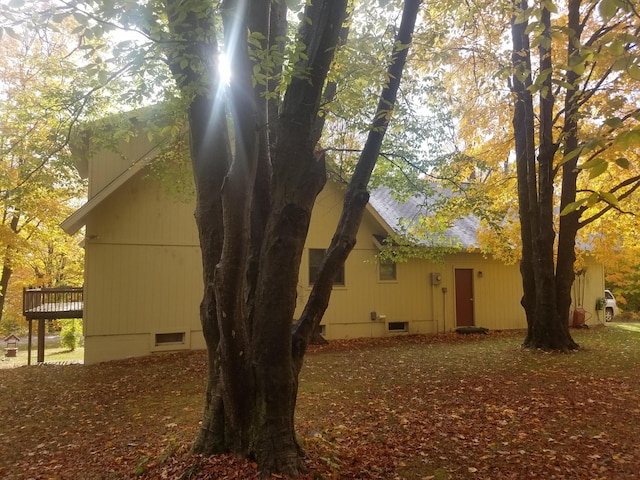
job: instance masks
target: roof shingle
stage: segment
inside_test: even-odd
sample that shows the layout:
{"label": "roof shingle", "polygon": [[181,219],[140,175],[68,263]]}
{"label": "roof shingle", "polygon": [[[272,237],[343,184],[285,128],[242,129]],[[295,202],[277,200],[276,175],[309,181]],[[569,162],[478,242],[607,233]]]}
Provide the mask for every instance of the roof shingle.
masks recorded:
{"label": "roof shingle", "polygon": [[[398,234],[406,233],[407,227],[417,226],[421,218],[426,215],[427,197],[421,194],[415,194],[411,196],[404,202],[399,201],[394,197],[390,188],[384,187],[378,187],[371,192],[369,202],[374,209],[391,228]],[[466,249],[477,249],[477,232],[480,222],[478,218],[472,215],[468,215],[454,221],[445,231],[431,236],[417,236],[410,240],[422,245],[437,246],[456,246]]]}

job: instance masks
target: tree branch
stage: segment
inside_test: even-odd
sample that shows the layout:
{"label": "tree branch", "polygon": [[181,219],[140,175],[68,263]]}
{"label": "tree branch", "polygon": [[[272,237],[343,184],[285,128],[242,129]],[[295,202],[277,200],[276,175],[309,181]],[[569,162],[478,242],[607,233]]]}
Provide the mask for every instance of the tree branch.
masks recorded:
{"label": "tree branch", "polygon": [[398,31],[387,71],[389,82],[382,90],[375,115],[370,128],[368,137],[346,191],[342,214],[330,245],[326,253],[308,301],[299,320],[294,327],[293,356],[296,367],[299,371],[305,351],[327,308],[335,276],[354,246],[357,232],[369,198],[367,187],[371,174],[379,156],[382,142],[391,118],[412,38],[421,0],[406,0],[404,5],[401,23]]}

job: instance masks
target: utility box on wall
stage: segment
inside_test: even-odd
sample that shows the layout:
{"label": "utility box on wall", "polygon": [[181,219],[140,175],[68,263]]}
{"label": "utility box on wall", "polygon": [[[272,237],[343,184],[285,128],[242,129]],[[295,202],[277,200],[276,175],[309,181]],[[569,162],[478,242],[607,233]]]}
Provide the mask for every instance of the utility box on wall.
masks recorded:
{"label": "utility box on wall", "polygon": [[439,273],[433,272],[429,275],[431,275],[431,285],[440,285],[441,281],[441,274]]}

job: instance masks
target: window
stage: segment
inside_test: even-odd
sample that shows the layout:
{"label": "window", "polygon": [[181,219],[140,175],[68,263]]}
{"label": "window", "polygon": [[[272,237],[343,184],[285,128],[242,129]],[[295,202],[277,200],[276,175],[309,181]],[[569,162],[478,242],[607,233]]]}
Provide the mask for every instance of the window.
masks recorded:
{"label": "window", "polygon": [[387,327],[389,332],[408,332],[408,322],[389,322]]}
{"label": "window", "polygon": [[155,334],[155,346],[163,345],[167,345],[184,344],[185,340],[185,332],[177,332],[175,333],[159,333]]}
{"label": "window", "polygon": [[[309,249],[309,284],[312,285],[314,284],[317,278],[321,264],[325,254],[325,249]],[[345,279],[344,266],[342,266],[339,271],[338,271],[334,280],[334,284],[344,286],[345,284]]]}
{"label": "window", "polygon": [[379,280],[384,281],[394,281],[397,279],[396,268],[396,263],[391,260],[387,259],[379,259]]}

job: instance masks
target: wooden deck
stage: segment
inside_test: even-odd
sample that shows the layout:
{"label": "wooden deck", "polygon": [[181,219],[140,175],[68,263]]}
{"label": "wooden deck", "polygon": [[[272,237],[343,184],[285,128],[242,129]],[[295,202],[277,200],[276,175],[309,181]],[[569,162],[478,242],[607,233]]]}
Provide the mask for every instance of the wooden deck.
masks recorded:
{"label": "wooden deck", "polygon": [[28,319],[51,319],[74,318],[82,318],[83,314],[83,287],[67,287],[63,288],[45,288],[23,289],[23,315]]}
{"label": "wooden deck", "polygon": [[83,287],[65,287],[63,288],[35,288],[23,289],[23,314],[29,324],[28,353],[28,364],[31,365],[32,329],[32,320],[38,320],[38,339],[37,360],[38,364],[44,362],[44,350],[45,320],[60,319],[83,318]]}

